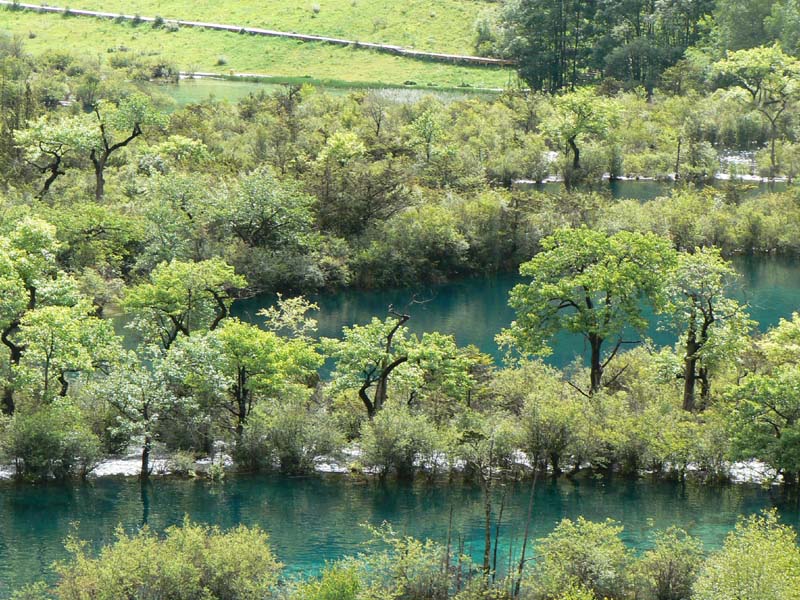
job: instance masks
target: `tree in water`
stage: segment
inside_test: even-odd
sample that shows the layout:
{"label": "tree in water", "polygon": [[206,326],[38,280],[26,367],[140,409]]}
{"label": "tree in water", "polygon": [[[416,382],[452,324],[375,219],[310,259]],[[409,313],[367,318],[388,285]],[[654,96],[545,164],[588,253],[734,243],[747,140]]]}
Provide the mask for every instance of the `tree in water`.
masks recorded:
{"label": "tree in water", "polygon": [[[660,302],[665,274],[675,255],[668,241],[655,235],[625,232],[609,235],[583,227],[578,229],[562,229],[542,241],[543,251],[520,267],[520,273],[532,281],[513,287],[508,304],[517,311],[517,319],[497,338],[501,344],[528,355],[546,355],[551,352],[550,341],[561,331],[582,335],[590,347],[590,374],[589,395],[600,390],[604,382],[604,373],[624,345],[638,343],[638,339],[629,339],[631,333],[643,334],[648,324],[644,311],[645,303],[656,304]],[[604,351],[607,341],[612,345],[610,351]]]}

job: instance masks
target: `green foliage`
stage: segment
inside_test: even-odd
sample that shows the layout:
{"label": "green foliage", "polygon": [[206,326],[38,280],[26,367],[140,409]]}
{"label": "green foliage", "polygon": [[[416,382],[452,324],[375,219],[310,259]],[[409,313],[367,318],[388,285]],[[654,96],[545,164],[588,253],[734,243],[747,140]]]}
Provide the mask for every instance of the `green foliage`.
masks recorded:
{"label": "green foliage", "polygon": [[359,461],[366,467],[376,469],[383,477],[393,471],[400,477],[410,477],[418,467],[425,467],[434,470],[441,459],[444,444],[442,439],[443,435],[424,414],[415,414],[402,404],[398,403],[389,405],[373,419],[364,423],[362,427],[360,445],[362,454]]}
{"label": "green foliage", "polygon": [[134,317],[130,326],[136,329],[150,343],[158,342],[166,351],[180,334],[189,335],[193,330],[214,329],[228,313],[233,300],[233,289],[244,287],[246,283],[243,277],[236,275],[233,268],[219,258],[198,262],[174,261],[161,263],[154,268],[149,277],[149,281],[130,288],[123,300],[123,305]]}
{"label": "green foliage", "polygon": [[570,585],[576,590],[586,590],[598,598],[623,598],[628,588],[628,569],[631,559],[619,536],[623,528],[610,520],[603,523],[593,523],[580,517],[575,521],[563,519],[552,533],[540,541],[537,547],[538,559],[530,578],[527,582],[529,597],[534,599],[555,597]]}
{"label": "green foliage", "polygon": [[270,470],[276,467],[283,473],[294,475],[314,473],[315,458],[334,455],[344,446],[344,439],[332,420],[331,415],[320,409],[309,409],[301,398],[283,398],[280,403],[276,402],[271,406],[258,406],[249,416],[243,434],[242,440],[236,449],[235,460],[245,468]]}
{"label": "green foliage", "polygon": [[300,583],[289,595],[290,600],[359,600],[362,584],[359,570],[355,564],[336,563],[326,567],[318,578]]}
{"label": "green foliage", "polygon": [[793,600],[800,597],[800,551],[797,546],[795,532],[790,528],[779,523],[776,513],[772,511],[742,519],[726,539],[722,550],[710,556],[704,565],[694,586],[692,599],[701,600],[722,600],[730,598],[745,600]]}
{"label": "green foliage", "polygon": [[0,437],[0,447],[3,455],[14,462],[18,476],[27,480],[63,479],[74,476],[85,477],[95,466],[101,455],[101,443],[88,427],[81,412],[70,401],[60,400],[30,412],[17,412],[10,421]]}
{"label": "green foliage", "polygon": [[[532,278],[531,284],[519,284],[512,290],[509,303],[517,312],[517,318],[499,339],[503,344],[512,345],[522,353],[545,355],[550,352],[549,341],[559,330],[582,335],[590,345],[591,392],[601,388],[603,371],[626,341],[625,334],[630,330],[641,332],[648,325],[643,313],[642,301],[658,303],[663,278],[667,268],[674,259],[667,241],[652,234],[642,235],[623,231],[611,236],[583,227],[579,229],[563,229],[542,241],[543,251],[521,266],[520,271],[523,276]],[[601,355],[602,345],[607,340],[614,346],[606,356]]]}
{"label": "green foliage", "polygon": [[637,562],[636,571],[641,580],[640,586],[645,590],[645,597],[655,600],[683,600],[691,597],[692,588],[703,560],[703,548],[699,540],[688,535],[685,531],[675,528],[670,528],[665,531],[656,533],[654,547],[646,552]]}
{"label": "green foliage", "polygon": [[130,595],[141,600],[152,600],[167,597],[183,600],[198,598],[241,600],[253,598],[273,598],[272,590],[278,579],[281,567],[269,547],[267,535],[258,528],[239,527],[223,533],[219,528],[190,524],[187,519],[181,527],[170,527],[162,540],[146,527],[130,536],[120,528],[115,543],[105,547],[97,558],[90,556],[86,543],[70,539],[67,546],[72,555],[71,560],[58,566],[59,579],[54,591],[58,600],[78,600],[89,597],[109,600]]}

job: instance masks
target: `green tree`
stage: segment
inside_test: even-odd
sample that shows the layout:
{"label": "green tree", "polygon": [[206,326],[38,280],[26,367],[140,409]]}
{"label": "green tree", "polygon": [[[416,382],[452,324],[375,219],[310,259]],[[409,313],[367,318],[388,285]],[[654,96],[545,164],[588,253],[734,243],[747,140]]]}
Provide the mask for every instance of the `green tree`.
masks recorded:
{"label": "green tree", "polygon": [[800,474],[800,374],[795,367],[782,367],[768,375],[757,374],[749,376],[742,384],[731,392],[732,410],[732,429],[731,433],[733,449],[736,456],[745,459],[755,458],[765,462],[783,476],[786,483],[795,484]]}
{"label": "green tree", "polygon": [[105,171],[109,158],[115,153],[143,134],[147,127],[164,128],[168,122],[168,116],[157,110],[148,96],[137,93],[124,98],[116,105],[106,101],[97,102],[93,107],[93,112],[96,118],[93,146],[89,149],[89,157],[94,167],[95,175],[95,198],[101,201],[105,192]]}
{"label": "green tree", "polygon": [[20,362],[16,367],[17,375],[16,387],[33,391],[41,401],[50,402],[56,396],[66,396],[69,388],[69,378],[79,375],[88,375],[97,370],[108,370],[121,356],[121,339],[114,334],[112,322],[95,317],[93,309],[84,302],[71,306],[44,306],[28,312],[21,318],[18,336],[19,342],[25,349]]}
{"label": "green tree", "polygon": [[[517,319],[498,337],[501,343],[515,348],[524,354],[547,355],[551,350],[548,342],[560,331],[583,335],[590,347],[590,394],[601,389],[605,369],[617,355],[623,345],[636,342],[626,338],[632,331],[640,334],[646,329],[648,322],[644,312],[644,301],[656,305],[661,297],[665,274],[675,256],[668,241],[655,235],[625,232],[609,235],[582,227],[578,229],[562,229],[542,241],[542,251],[520,267],[520,274],[531,279],[530,284],[519,284],[511,291],[509,303],[517,312]],[[604,345],[607,341],[613,345],[604,356]]]}
{"label": "green tree", "polygon": [[797,545],[796,534],[790,527],[780,524],[776,512],[772,511],[741,519],[733,532],[728,535],[722,549],[707,559],[694,586],[692,598],[698,600],[796,600],[800,597],[800,550]]}
{"label": "green tree", "polygon": [[748,106],[760,114],[767,122],[769,126],[770,161],[770,179],[777,175],[777,162],[776,147],[781,119],[800,97],[800,61],[784,53],[778,46],[760,47],[733,52],[725,59],[715,63],[714,69],[717,74],[745,92],[748,102]]}
{"label": "green tree", "polygon": [[130,325],[139,331],[148,342],[159,343],[164,350],[168,350],[180,333],[188,337],[195,330],[214,330],[229,314],[235,291],[247,285],[244,278],[236,274],[233,268],[219,258],[196,262],[175,261],[159,263],[149,276],[149,281],[136,285],[128,290],[123,300],[123,307],[134,316]]}
{"label": "green tree", "polygon": [[696,407],[695,388],[699,381],[701,389],[700,398],[701,406],[707,406],[710,400],[710,368],[721,363],[729,363],[745,339],[752,324],[747,315],[746,309],[728,295],[738,276],[732,265],[723,259],[718,248],[696,248],[693,253],[679,253],[667,285],[668,303],[665,309],[673,323],[681,333],[680,343],[683,347],[683,408],[692,412]]}
{"label": "green tree", "polygon": [[569,189],[582,180],[581,146],[589,139],[603,139],[612,127],[615,116],[612,106],[608,100],[597,96],[591,88],[582,88],[553,99],[552,109],[543,126],[557,145],[563,147],[568,160],[564,173],[565,185]]}
{"label": "green tree", "polygon": [[56,256],[62,246],[57,240],[55,227],[41,219],[25,217],[17,221],[12,232],[0,237],[0,284],[2,291],[0,298],[0,340],[8,350],[8,365],[3,400],[3,413],[12,414],[15,408],[13,376],[20,364],[26,349],[24,344],[19,338],[20,326],[25,315],[39,307],[46,306],[73,306],[79,301],[80,295],[75,281],[63,273],[58,267]]}
{"label": "green tree", "polygon": [[15,143],[24,151],[27,162],[41,173],[47,175],[38,194],[38,198],[44,198],[57,178],[66,173],[65,169],[70,159],[77,158],[91,148],[95,140],[93,124],[88,116],[81,115],[59,118],[49,114],[27,124],[25,128],[14,132]]}
{"label": "green tree", "polygon": [[293,386],[306,387],[322,363],[322,357],[308,340],[300,338],[293,339],[281,337],[275,333],[235,319],[229,319],[218,328],[201,335],[181,338],[177,344],[170,348],[169,359],[174,373],[191,390],[210,403],[210,410],[233,418],[233,428],[237,441],[241,440],[248,418],[259,401],[267,398],[278,399]]}
{"label": "green tree", "polygon": [[445,389],[465,392],[469,385],[468,364],[451,337],[438,334],[424,334],[421,339],[409,333],[405,323],[410,319],[410,315],[397,312],[390,306],[390,316],[382,321],[374,317],[368,325],[344,327],[341,339],[323,339],[323,350],[337,362],[332,377],[333,391],[356,390],[371,419],[382,409],[389,395],[390,383],[399,394],[404,393],[410,405],[424,398],[427,392]]}
{"label": "green tree", "polygon": [[128,437],[142,437],[140,480],[147,480],[151,474],[150,457],[153,442],[158,438],[159,426],[170,419],[177,408],[190,409],[191,399],[177,395],[171,389],[162,364],[163,358],[155,352],[146,365],[131,351],[126,358],[122,367],[113,370],[108,376],[92,381],[87,394],[95,400],[107,402],[115,411],[117,424],[113,433],[121,433]]}

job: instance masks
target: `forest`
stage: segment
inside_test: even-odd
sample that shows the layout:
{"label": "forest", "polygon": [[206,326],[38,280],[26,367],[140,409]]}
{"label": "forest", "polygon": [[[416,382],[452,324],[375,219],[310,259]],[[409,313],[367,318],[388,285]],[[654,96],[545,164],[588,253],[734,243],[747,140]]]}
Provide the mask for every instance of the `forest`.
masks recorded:
{"label": "forest", "polygon": [[[759,471],[761,483],[796,498],[800,474],[800,309],[768,326],[753,319],[733,259],[777,256],[794,264],[800,252],[800,196],[793,182],[800,173],[800,6],[794,1],[511,0],[482,4],[475,25],[474,53],[515,60],[518,80],[503,91],[446,96],[433,89],[408,101],[389,88],[333,89],[291,83],[232,102],[214,99],[179,106],[170,98],[183,66],[120,47],[101,54],[27,50],[35,36],[3,31],[0,11],[0,471],[20,485],[78,485],[110,458],[135,453],[141,486],[157,485],[163,471],[221,486],[241,473],[315,477],[323,464],[334,464],[356,479],[478,486],[483,504],[479,557],[464,551],[449,528],[446,541],[418,540],[373,523],[375,546],[304,578],[285,573],[262,527],[243,525],[230,531],[189,521],[162,531],[121,529],[102,551],[72,535],[49,580],[16,590],[15,600],[107,598],[456,599],[800,599],[800,557],[795,532],[774,509],[742,516],[720,546],[708,552],[701,540],[674,526],[656,532],[642,553],[626,547],[620,523],[565,518],[540,540],[529,535],[536,486],[551,478],[653,479],[723,486],[742,465]],[[419,287],[507,273],[521,275],[506,300],[516,315],[497,335],[502,361],[446,332],[412,330],[424,297],[343,326],[335,338],[318,334],[318,294]],[[532,487],[516,551],[498,549],[507,484]],[[615,198],[609,186],[628,181],[661,181],[666,192],[649,199]],[[575,361],[557,366],[547,359],[566,334],[577,340]],[[239,318],[235,306],[245,300],[261,303],[256,319]],[[656,344],[646,333],[654,327],[673,336],[675,344]]]}

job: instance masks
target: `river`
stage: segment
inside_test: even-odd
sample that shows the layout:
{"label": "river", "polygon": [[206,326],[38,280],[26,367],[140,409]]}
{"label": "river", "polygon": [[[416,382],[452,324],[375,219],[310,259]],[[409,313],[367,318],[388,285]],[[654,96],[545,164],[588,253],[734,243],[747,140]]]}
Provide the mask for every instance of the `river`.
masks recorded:
{"label": "river", "polygon": [[[186,514],[194,520],[228,527],[240,523],[261,526],[269,533],[273,550],[291,573],[318,571],[327,561],[362,551],[369,536],[362,524],[377,526],[388,520],[398,533],[445,541],[452,506],[454,537],[463,536],[466,551],[478,560],[482,550],[482,496],[479,488],[464,485],[380,483],[376,481],[354,481],[342,476],[295,478],[264,476],[231,476],[222,484],[188,480],[157,480],[142,490],[137,482],[108,478],[72,486],[0,484],[0,598],[7,597],[14,588],[40,578],[52,578],[51,563],[67,558],[62,542],[71,531],[97,547],[112,542],[118,523],[131,532],[145,522],[158,531],[181,522]],[[703,486],[698,484],[642,480],[597,480],[591,478],[538,482],[532,537],[546,536],[561,518],[583,516],[592,520],[617,519],[624,525],[623,541],[636,551],[649,547],[652,531],[677,524],[700,538],[708,551],[719,546],[739,515],[751,514],[767,507],[778,507],[784,522],[800,528],[800,512],[795,501],[786,500],[778,488],[767,490],[753,485]],[[500,557],[505,556],[513,539],[518,550],[526,512],[529,483],[510,485],[500,545]]]}
{"label": "river", "polygon": [[[143,490],[136,481],[108,478],[72,485],[19,485],[0,481],[0,598],[7,598],[13,589],[41,578],[53,579],[52,561],[66,559],[63,541],[72,531],[98,548],[112,541],[118,523],[130,532],[145,523],[160,531],[185,517],[226,527],[240,523],[257,524],[269,531],[276,555],[293,571],[317,571],[326,561],[358,552],[368,535],[362,524],[378,525],[386,519],[401,533],[444,540],[452,506],[455,532],[463,537],[468,552],[477,557],[481,554],[482,502],[479,489],[465,485],[380,483],[375,481],[356,481],[340,476],[293,478],[265,476],[231,476],[222,484],[172,479],[157,480]],[[779,490],[747,485],[713,487],[643,479],[637,481],[576,479],[541,482],[537,494],[533,537],[546,535],[561,518],[583,516],[592,519],[615,518],[625,525],[623,540],[634,550],[647,548],[652,530],[678,524],[701,538],[709,550],[718,547],[739,516],[776,506],[786,522],[800,529],[800,512],[796,501],[784,501]],[[418,333],[435,330],[454,334],[459,344],[473,344],[497,360],[501,358],[493,337],[514,318],[507,304],[508,291],[522,279],[512,273],[488,278],[473,278],[414,290],[348,291],[317,296],[320,336],[339,336],[341,327],[384,315],[389,304],[402,308],[415,296],[429,301],[409,306],[411,330]],[[795,258],[744,257],[733,260],[742,278],[736,294],[751,305],[751,313],[763,330],[797,310],[800,291],[800,261]],[[508,497],[507,524],[501,539],[501,555],[522,528],[528,489],[512,487]],[[575,337],[561,337],[549,362],[562,366],[584,351],[582,341]],[[269,296],[235,303],[234,315],[258,323],[257,310],[273,301]],[[674,334],[652,328],[649,332],[657,344],[673,344]]]}
{"label": "river", "polygon": [[[325,337],[340,337],[342,326],[368,323],[373,316],[384,317],[390,304],[410,314],[409,329],[418,334],[428,331],[437,331],[454,335],[459,345],[474,345],[500,363],[502,356],[494,340],[496,335],[514,319],[514,312],[507,304],[509,290],[524,279],[515,274],[504,274],[491,277],[474,277],[439,285],[389,290],[369,291],[350,290],[313,296],[320,309],[314,316],[318,319],[319,335]],[[758,322],[761,331],[776,324],[780,318],[790,318],[793,311],[800,310],[800,259],[783,257],[735,257],[733,262],[741,277],[734,295],[740,300],[749,303],[751,317]],[[555,366],[563,367],[584,351],[583,337],[565,334],[558,336],[553,353],[546,360]],[[274,301],[274,296],[263,296],[236,302],[232,314],[250,322],[259,323],[258,310]],[[658,345],[674,344],[675,332],[658,330],[651,314],[651,324],[647,334]],[[413,298],[424,301],[418,304],[409,304]]]}

